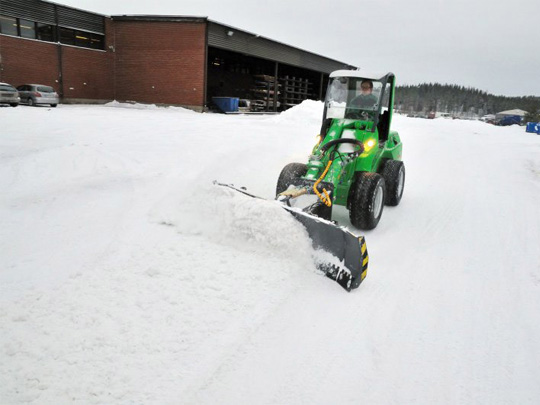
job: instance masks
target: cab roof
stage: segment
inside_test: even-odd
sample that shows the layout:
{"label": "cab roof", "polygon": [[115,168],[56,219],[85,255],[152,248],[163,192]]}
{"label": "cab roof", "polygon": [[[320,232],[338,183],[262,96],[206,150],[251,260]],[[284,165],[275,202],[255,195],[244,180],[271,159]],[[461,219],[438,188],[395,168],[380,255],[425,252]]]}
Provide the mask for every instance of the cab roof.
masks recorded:
{"label": "cab roof", "polygon": [[379,72],[371,72],[360,69],[356,70],[338,70],[331,73],[329,77],[331,78],[336,77],[354,77],[368,79],[375,80],[379,81],[388,76],[394,76],[394,74],[390,72],[383,73]]}

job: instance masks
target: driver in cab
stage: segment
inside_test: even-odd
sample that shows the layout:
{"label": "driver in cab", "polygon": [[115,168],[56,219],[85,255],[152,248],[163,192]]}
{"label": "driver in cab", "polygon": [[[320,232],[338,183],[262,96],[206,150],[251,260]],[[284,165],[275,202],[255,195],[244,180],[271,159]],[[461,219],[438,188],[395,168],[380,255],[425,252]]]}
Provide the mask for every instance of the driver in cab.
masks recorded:
{"label": "driver in cab", "polygon": [[354,108],[363,109],[374,109],[378,101],[376,96],[372,94],[373,90],[373,82],[366,79],[361,82],[361,93],[357,96],[352,99],[349,106]]}

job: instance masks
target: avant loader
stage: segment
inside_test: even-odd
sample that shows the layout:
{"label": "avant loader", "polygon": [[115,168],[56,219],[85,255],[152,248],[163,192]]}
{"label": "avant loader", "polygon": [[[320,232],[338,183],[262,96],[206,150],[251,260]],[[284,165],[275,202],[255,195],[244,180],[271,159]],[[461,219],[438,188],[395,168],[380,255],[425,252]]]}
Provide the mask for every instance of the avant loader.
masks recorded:
{"label": "avant loader", "polygon": [[[397,132],[391,130],[395,84],[395,77],[392,73],[380,74],[370,74],[357,70],[339,70],[330,74],[320,134],[307,163],[290,163],[283,168],[277,182],[276,198],[306,229],[316,250],[322,253],[314,258],[318,268],[348,291],[358,287],[366,276],[369,260],[364,237],[355,235],[332,220],[332,209],[336,204],[348,208],[351,225],[363,230],[375,229],[382,216],[384,205],[395,206],[399,204],[404,190],[405,168],[402,159],[402,143]],[[244,190],[230,185],[215,183],[232,188],[249,196],[257,198]]]}

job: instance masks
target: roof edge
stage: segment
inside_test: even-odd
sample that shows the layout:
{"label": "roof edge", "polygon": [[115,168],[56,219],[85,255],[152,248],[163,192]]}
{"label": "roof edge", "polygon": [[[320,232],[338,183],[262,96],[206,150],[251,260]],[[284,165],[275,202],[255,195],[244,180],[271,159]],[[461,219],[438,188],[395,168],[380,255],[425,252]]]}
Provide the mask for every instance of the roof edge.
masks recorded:
{"label": "roof edge", "polygon": [[318,56],[325,59],[335,62],[344,66],[348,66],[352,69],[357,69],[358,67],[349,64],[320,54],[285,43],[276,40],[271,38],[267,37],[239,28],[226,24],[210,19],[207,20],[207,22],[215,24],[227,28],[239,31],[253,36],[259,39],[264,39],[287,47]]}
{"label": "roof edge", "polygon": [[209,17],[203,16],[189,16],[167,15],[111,15],[110,18],[115,21],[133,21],[156,22],[207,22]]}

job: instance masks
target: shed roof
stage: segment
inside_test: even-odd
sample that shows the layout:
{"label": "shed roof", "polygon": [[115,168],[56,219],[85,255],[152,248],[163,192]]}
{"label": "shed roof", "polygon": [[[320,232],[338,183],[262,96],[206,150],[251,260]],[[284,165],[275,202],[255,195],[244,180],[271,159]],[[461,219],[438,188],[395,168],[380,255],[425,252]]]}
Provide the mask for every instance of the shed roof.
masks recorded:
{"label": "shed roof", "polygon": [[529,112],[519,109],[514,109],[512,110],[503,111],[498,113],[496,114],[498,115],[516,115],[523,116]]}

